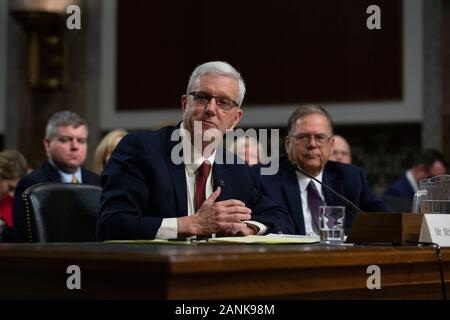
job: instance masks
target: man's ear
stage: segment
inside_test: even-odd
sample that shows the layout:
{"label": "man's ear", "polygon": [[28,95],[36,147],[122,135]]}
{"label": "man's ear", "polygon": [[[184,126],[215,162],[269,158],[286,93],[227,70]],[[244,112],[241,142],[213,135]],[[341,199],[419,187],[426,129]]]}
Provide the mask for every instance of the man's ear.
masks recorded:
{"label": "man's ear", "polygon": [[50,142],[50,140],[46,138],[45,138],[41,141],[43,141],[44,148],[47,150],[49,146]]}
{"label": "man's ear", "polygon": [[285,142],[284,140],[285,144],[285,151],[287,152],[289,149],[290,142],[289,135],[286,135],[285,138]]}
{"label": "man's ear", "polygon": [[181,102],[183,114],[186,110],[187,106],[187,97],[188,96],[184,95],[181,98]]}
{"label": "man's ear", "polygon": [[330,138],[330,146],[333,147],[335,142],[335,140],[334,136]]}
{"label": "man's ear", "polygon": [[239,108],[236,113],[235,118],[233,121],[232,125],[230,129],[232,129],[236,127],[239,122],[242,118],[243,114],[243,110]]}

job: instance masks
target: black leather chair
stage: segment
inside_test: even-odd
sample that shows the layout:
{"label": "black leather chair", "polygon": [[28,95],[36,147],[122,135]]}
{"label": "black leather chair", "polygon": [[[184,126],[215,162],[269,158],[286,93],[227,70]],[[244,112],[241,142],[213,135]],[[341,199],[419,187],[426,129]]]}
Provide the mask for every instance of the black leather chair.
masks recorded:
{"label": "black leather chair", "polygon": [[97,186],[78,184],[52,183],[41,183],[32,186],[25,190],[22,196],[24,202],[27,233],[27,240],[30,242],[85,242],[96,241],[95,236],[97,215],[100,207],[100,200],[101,188]]}

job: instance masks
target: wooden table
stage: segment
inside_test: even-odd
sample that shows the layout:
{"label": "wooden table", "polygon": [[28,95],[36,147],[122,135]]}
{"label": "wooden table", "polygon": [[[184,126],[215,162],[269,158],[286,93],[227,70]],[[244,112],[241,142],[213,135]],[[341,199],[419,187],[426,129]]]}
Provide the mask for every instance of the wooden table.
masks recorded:
{"label": "wooden table", "polygon": [[[207,244],[181,245],[82,243],[52,243],[46,244],[0,244],[0,298],[150,299],[289,299],[293,298],[310,299],[442,299],[440,276],[435,250],[431,247],[400,246],[351,246],[337,247],[314,245],[229,245]],[[78,265],[81,271],[81,290],[69,290],[65,283],[69,276],[66,272],[69,265]],[[368,290],[367,285],[367,268],[371,265],[379,265],[381,272],[381,290]],[[443,268],[447,290],[450,294],[450,249],[442,249]]]}

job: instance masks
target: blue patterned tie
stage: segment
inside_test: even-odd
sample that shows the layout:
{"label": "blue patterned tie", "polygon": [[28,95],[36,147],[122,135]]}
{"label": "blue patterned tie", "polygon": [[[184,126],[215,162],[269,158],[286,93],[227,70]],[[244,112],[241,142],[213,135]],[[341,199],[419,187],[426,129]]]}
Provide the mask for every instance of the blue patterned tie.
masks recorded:
{"label": "blue patterned tie", "polygon": [[307,201],[312,217],[312,218],[318,229],[320,229],[319,220],[319,207],[324,205],[324,202],[320,196],[318,191],[313,181],[311,180],[307,188]]}

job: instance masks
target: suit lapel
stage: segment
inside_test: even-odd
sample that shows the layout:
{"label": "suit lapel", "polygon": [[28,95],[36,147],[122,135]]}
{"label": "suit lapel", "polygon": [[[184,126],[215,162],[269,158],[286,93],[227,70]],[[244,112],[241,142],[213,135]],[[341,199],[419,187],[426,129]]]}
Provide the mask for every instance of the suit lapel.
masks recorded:
{"label": "suit lapel", "polygon": [[43,166],[43,170],[45,173],[50,183],[51,182],[62,182],[61,177],[58,171],[47,161]]}
{"label": "suit lapel", "polygon": [[[172,161],[171,156],[172,149],[179,143],[181,143],[181,138],[177,134],[178,140],[172,142],[171,137],[172,133],[175,129],[179,129],[179,125],[168,131],[167,141],[166,156],[166,162],[171,178],[177,202],[177,216],[181,216],[186,215],[188,211],[187,206],[187,191],[186,182],[185,167],[184,163],[176,164]],[[181,157],[183,151],[181,149]]]}
{"label": "suit lapel", "polygon": [[[337,173],[331,170],[330,170],[328,166],[326,166],[324,170],[323,177],[323,183],[325,184],[331,188],[338,193],[341,194],[343,193],[342,187],[343,186],[337,183]],[[323,186],[322,189],[325,199],[327,205],[344,205],[341,199],[338,197],[333,193]]]}
{"label": "suit lapel", "polygon": [[302,207],[301,203],[300,190],[298,182],[297,177],[294,171],[287,166],[283,166],[280,173],[280,177],[284,195],[287,200],[291,214],[297,229],[300,234],[305,234],[305,227],[304,223]]}
{"label": "suit lapel", "polygon": [[224,165],[218,164],[214,161],[213,168],[213,173],[212,171],[214,183],[213,184],[213,193],[219,185],[221,188],[221,193],[218,198],[217,201],[221,201],[225,199],[229,199],[231,198],[229,185],[230,185],[230,173],[226,166]]}
{"label": "suit lapel", "polygon": [[94,183],[93,179],[89,179],[91,178],[85,169],[83,167],[81,168],[82,182],[84,184],[92,184]]}
{"label": "suit lapel", "polygon": [[406,193],[407,191],[409,197],[413,198],[414,197],[415,191],[408,180],[407,175],[406,177],[406,173],[403,177],[402,182]]}

